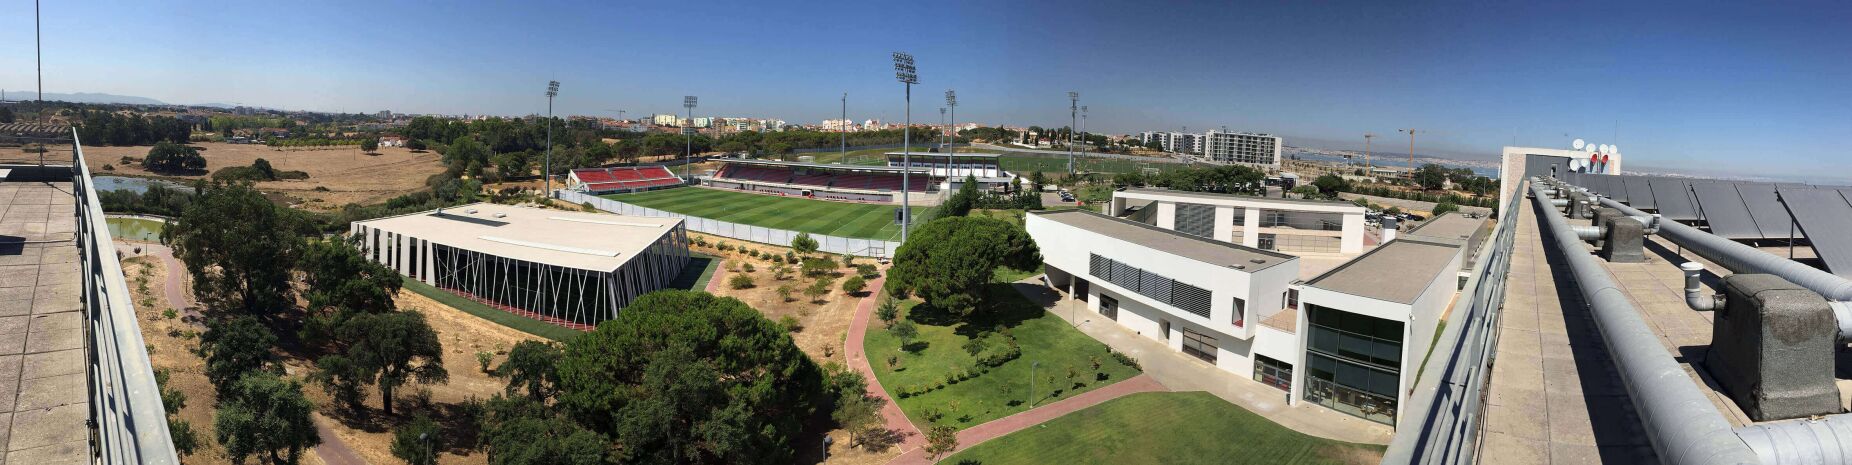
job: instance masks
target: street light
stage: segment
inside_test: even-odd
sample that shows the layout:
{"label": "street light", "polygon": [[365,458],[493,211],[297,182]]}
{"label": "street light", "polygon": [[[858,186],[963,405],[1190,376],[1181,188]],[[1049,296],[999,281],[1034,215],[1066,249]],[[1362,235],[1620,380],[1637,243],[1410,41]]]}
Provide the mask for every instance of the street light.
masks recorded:
{"label": "street light", "polygon": [[688,125],[683,128],[685,140],[684,180],[690,179],[691,160],[692,150],[692,139],[694,132],[692,114],[692,109],[696,107],[698,102],[698,96],[684,96],[684,106],[687,110],[688,118]]}
{"label": "street light", "polygon": [[1091,144],[1086,135],[1087,134],[1085,130],[1088,108],[1088,106],[1080,106],[1080,127],[1081,141]]}
{"label": "street light", "polygon": [[1069,155],[1068,160],[1068,175],[1070,178],[1075,175],[1074,162],[1073,139],[1073,130],[1077,125],[1077,117],[1078,109],[1077,104],[1079,93],[1071,90],[1068,94],[1070,98],[1070,111],[1071,121],[1069,129],[1069,139],[1067,142]]}
{"label": "street light", "polygon": [[905,125],[903,129],[903,194],[902,217],[902,244],[908,239],[911,219],[910,212],[910,136],[910,86],[918,83],[918,77],[913,56],[904,52],[893,52],[892,57],[897,80],[905,86]]}
{"label": "street light", "polygon": [[423,458],[431,463],[436,463],[435,459],[432,455],[430,442],[428,439],[428,433],[422,431],[419,435],[420,441],[425,445],[425,453]]}
{"label": "street light", "polygon": [[846,128],[848,121],[846,118],[846,92],[842,94],[842,118],[839,122],[840,145],[840,156],[846,157]]}
{"label": "street light", "polygon": [[547,137],[547,153],[544,165],[545,190],[549,198],[553,197],[550,183],[552,174],[550,160],[551,162],[551,140],[553,124],[553,102],[558,93],[560,83],[557,81],[549,81],[548,87],[546,93],[548,100]]}
{"label": "street light", "polygon": [[946,94],[946,104],[950,109],[950,118],[951,122],[950,137],[952,149],[947,152],[947,174],[948,178],[952,175],[953,157],[952,152],[955,152],[956,142],[956,137],[958,132],[955,115],[957,103],[955,91],[947,89]]}
{"label": "street light", "polygon": [[945,107],[940,107],[939,111],[941,118],[940,124],[938,129],[940,133],[935,136],[935,141],[943,151],[945,147],[946,109]]}
{"label": "street light", "polygon": [[1030,407],[1034,407],[1038,399],[1036,398],[1034,386],[1035,376],[1035,372],[1039,365],[1039,360],[1032,363],[1031,375],[1029,382],[1029,389],[1028,396],[1030,399]]}

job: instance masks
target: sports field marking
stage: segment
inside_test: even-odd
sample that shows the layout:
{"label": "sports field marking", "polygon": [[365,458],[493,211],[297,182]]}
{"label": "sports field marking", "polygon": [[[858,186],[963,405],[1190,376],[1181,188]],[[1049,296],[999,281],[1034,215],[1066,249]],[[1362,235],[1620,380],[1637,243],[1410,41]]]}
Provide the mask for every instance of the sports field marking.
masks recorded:
{"label": "sports field marking", "polygon": [[[892,240],[898,236],[899,226],[892,223],[892,213],[898,206],[885,204],[863,204],[757,194],[715,189],[688,187],[627,194],[610,194],[603,197],[644,207],[721,221],[843,237]],[[916,216],[924,211],[916,207]]]}

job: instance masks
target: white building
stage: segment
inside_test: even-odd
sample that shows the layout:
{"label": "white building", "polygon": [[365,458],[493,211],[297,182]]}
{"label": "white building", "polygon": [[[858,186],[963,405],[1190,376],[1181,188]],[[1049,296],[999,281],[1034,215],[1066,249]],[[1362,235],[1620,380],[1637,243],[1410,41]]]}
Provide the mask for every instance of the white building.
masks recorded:
{"label": "white building", "polygon": [[1273,172],[1280,169],[1283,144],[1281,137],[1263,134],[1212,131],[1203,135],[1203,150],[1199,152],[1214,162],[1254,165],[1270,168]]}
{"label": "white building", "polygon": [[608,319],[640,295],[669,286],[690,258],[683,219],[612,215],[479,203],[462,206],[351,223],[349,233],[359,238],[364,256],[413,279],[514,313],[569,327],[586,329]]}
{"label": "white building", "polygon": [[1366,208],[1346,202],[1276,198],[1182,191],[1153,188],[1131,188],[1116,192],[1103,213],[1114,216],[1126,216],[1128,207],[1144,205],[1136,216],[1148,224],[1193,235],[1255,248],[1293,253],[1356,254],[1363,252]]}
{"label": "white building", "polygon": [[652,116],[652,123],[657,126],[680,126],[681,120],[678,115],[670,114],[657,114]]}
{"label": "white building", "polygon": [[856,130],[857,126],[854,121],[845,119],[825,119],[820,126],[821,129],[827,131],[836,131],[847,132]]}

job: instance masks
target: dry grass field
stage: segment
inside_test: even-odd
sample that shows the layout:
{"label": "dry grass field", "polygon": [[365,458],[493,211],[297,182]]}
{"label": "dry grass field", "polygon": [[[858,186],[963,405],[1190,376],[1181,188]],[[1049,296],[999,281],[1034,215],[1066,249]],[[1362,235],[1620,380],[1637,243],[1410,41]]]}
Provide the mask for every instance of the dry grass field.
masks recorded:
{"label": "dry grass field", "polygon": [[[258,158],[266,159],[277,171],[306,171],[309,179],[260,182],[257,186],[262,190],[286,195],[300,202],[299,208],[314,210],[334,210],[347,203],[373,204],[424,188],[426,179],[443,171],[439,154],[430,151],[414,152],[404,148],[383,147],[375,154],[366,154],[354,147],[318,149],[285,149],[256,145],[216,143],[194,143],[206,160],[208,172],[234,166],[249,166]],[[138,159],[146,156],[151,146],[110,147],[86,146],[84,150],[87,164],[98,174],[159,177],[175,179],[199,179],[207,175],[189,176],[161,175],[147,171],[138,164],[124,164],[121,159],[126,156]],[[103,171],[105,164],[113,166],[114,171]]]}

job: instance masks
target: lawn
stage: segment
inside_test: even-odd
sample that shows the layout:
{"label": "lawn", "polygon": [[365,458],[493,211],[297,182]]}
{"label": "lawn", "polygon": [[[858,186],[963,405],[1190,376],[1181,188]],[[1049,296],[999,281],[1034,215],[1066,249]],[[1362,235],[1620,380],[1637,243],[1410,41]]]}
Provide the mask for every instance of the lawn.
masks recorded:
{"label": "lawn", "polygon": [[[722,221],[843,237],[888,240],[896,239],[901,228],[892,221],[897,205],[849,203],[764,195],[704,188],[685,187],[637,193],[604,195],[603,197],[640,206]],[[925,216],[931,207],[916,207],[914,214],[918,217]]]}
{"label": "lawn", "polygon": [[[1025,175],[1030,172],[1041,171],[1047,174],[1065,173],[1067,169],[1067,156],[1063,155],[1022,152],[1007,152],[1001,158],[1002,167],[1008,171]],[[1075,158],[1076,169],[1080,171],[1113,173],[1139,171],[1144,168],[1152,168],[1164,171],[1189,166],[1181,163],[1149,162],[1112,158],[1077,156]]]}
{"label": "lawn", "polygon": [[1264,418],[1205,392],[1156,392],[1127,395],[981,444],[947,458],[940,463],[984,465],[1041,464],[1085,465],[1090,464],[1311,464],[1378,463],[1383,446],[1347,443],[1309,436],[1280,426]]}
{"label": "lawn", "polygon": [[[934,425],[947,425],[963,429],[1029,409],[1032,370],[1034,378],[1034,405],[1040,405],[1136,376],[1140,371],[1114,360],[1106,346],[1086,336],[1025,298],[1007,284],[997,283],[988,290],[992,305],[979,311],[970,323],[959,323],[950,315],[924,304],[903,303],[902,317],[915,323],[919,334],[905,352],[897,339],[878,322],[865,335],[865,347],[879,381],[913,422],[924,430]],[[1020,356],[995,367],[985,368],[964,347],[967,340],[988,329],[1013,335],[1020,349]],[[901,398],[901,393],[939,386],[925,393]],[[975,377],[953,382],[955,373],[974,373]],[[993,336],[992,349],[1002,349],[1001,336]],[[898,362],[897,367],[887,364],[890,355]],[[1097,360],[1100,368],[1096,371],[1092,364]]]}

